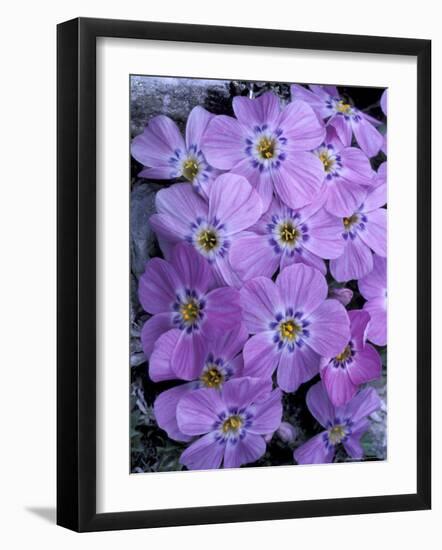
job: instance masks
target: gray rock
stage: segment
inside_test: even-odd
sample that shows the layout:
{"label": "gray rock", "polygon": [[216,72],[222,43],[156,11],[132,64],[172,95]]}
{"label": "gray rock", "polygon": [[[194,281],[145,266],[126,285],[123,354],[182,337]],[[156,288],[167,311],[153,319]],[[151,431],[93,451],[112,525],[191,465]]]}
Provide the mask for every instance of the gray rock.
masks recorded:
{"label": "gray rock", "polygon": [[162,184],[148,183],[135,183],[131,193],[130,208],[131,251],[132,257],[131,269],[134,274],[138,278],[144,270],[146,261],[156,253],[156,241],[154,233],[149,223],[149,218],[155,211],[155,195],[158,190],[162,188]]}
{"label": "gray rock", "polygon": [[141,133],[151,118],[160,114],[169,116],[183,129],[188,115],[195,106],[199,105],[214,113],[225,112],[231,109],[229,81],[160,77],[133,76],[130,83],[131,89],[131,131],[132,137]]}

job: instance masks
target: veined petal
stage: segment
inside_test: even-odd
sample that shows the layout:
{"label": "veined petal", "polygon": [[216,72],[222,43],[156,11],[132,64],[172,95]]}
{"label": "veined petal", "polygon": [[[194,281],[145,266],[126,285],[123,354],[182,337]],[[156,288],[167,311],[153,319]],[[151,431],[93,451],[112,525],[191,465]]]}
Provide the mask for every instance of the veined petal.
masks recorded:
{"label": "veined petal", "polygon": [[283,300],[286,307],[293,307],[295,311],[301,311],[305,316],[316,310],[321,303],[326,299],[328,291],[326,280],[322,274],[315,269],[302,264],[295,264],[284,269],[279,275],[276,282]]}
{"label": "veined petal", "polygon": [[219,392],[214,389],[202,388],[186,394],[179,402],[177,406],[177,421],[179,429],[184,433],[188,435],[201,435],[212,431],[215,423],[221,413],[225,411],[226,407],[222,400]]}
{"label": "veined petal", "polygon": [[235,115],[240,123],[247,128],[251,128],[265,124],[275,127],[280,111],[280,105],[278,96],[274,93],[269,91],[254,99],[238,96],[233,99],[232,104]]}
{"label": "veined petal", "polygon": [[258,194],[250,185],[244,177],[230,173],[219,176],[211,186],[209,197],[209,219],[212,220],[216,219],[225,225],[225,231],[229,234],[234,234],[248,228],[258,220],[262,213],[262,206],[260,198]]}
{"label": "veined petal", "polygon": [[176,379],[176,374],[171,365],[171,358],[180,336],[180,331],[177,329],[172,329],[162,334],[155,344],[152,354],[149,361],[149,376],[152,381],[157,382]]}
{"label": "veined petal", "polygon": [[346,282],[353,279],[359,279],[369,273],[373,267],[373,255],[369,247],[357,236],[354,240],[348,239],[346,246],[342,255],[338,258],[330,261],[330,271],[334,278],[339,282]]}
{"label": "veined petal", "polygon": [[331,447],[327,447],[324,431],[309,440],[294,451],[294,458],[298,464],[320,464],[329,463],[333,461],[335,450]]}
{"label": "veined petal", "polygon": [[351,400],[356,393],[358,387],[352,381],[346,368],[336,367],[330,362],[321,369],[321,378],[330,400],[334,406],[342,406]]}
{"label": "veined petal", "polygon": [[240,291],[241,303],[243,310],[243,319],[250,333],[254,333],[269,330],[269,323],[273,321],[277,312],[281,311],[283,307],[283,302],[278,287],[270,279],[263,277],[257,277],[246,282]]}
{"label": "veined petal", "polygon": [[335,356],[341,352],[348,343],[350,336],[350,325],[348,315],[343,305],[336,300],[328,300],[325,301],[307,317],[310,322],[308,344],[317,353],[325,357]]}
{"label": "veined petal", "polygon": [[151,355],[155,344],[163,333],[164,333],[173,328],[172,314],[168,312],[166,313],[162,313],[155,315],[146,321],[146,322],[143,326],[141,333],[141,342],[144,353],[148,359]]}
{"label": "veined petal", "polygon": [[306,396],[306,401],[308,409],[318,422],[324,427],[333,422],[335,417],[335,411],[322,382],[318,382],[309,389]]}
{"label": "veined petal", "polygon": [[250,404],[263,399],[269,395],[272,389],[272,383],[271,379],[266,379],[246,376],[244,377],[231,379],[224,384],[221,391],[222,400],[228,408],[235,408],[242,409],[248,407]]}
{"label": "veined petal", "polygon": [[283,130],[283,134],[287,141],[287,151],[291,152],[306,151],[311,151],[323,143],[326,133],[325,127],[308,103],[299,100],[289,104],[283,109],[279,118],[279,127]]}
{"label": "veined petal", "polygon": [[375,348],[369,344],[366,344],[366,346],[356,354],[354,362],[349,366],[348,371],[350,378],[355,385],[359,385],[380,378],[382,369],[382,363],[379,354]]}
{"label": "veined petal", "polygon": [[385,258],[387,254],[387,210],[382,208],[366,214],[368,220],[365,226],[365,230],[359,233],[361,240],[377,254]]}
{"label": "veined petal", "polygon": [[280,354],[273,340],[273,332],[267,331],[255,335],[246,342],[243,350],[244,362],[244,376],[258,377],[271,380],[272,375],[278,365],[280,358]]}
{"label": "veined petal", "polygon": [[299,348],[295,347],[294,352],[290,352],[286,349],[282,350],[277,372],[277,381],[278,385],[283,391],[291,393],[297,390],[301,384],[313,378],[319,371],[320,358],[307,344]]}
{"label": "veined petal", "polygon": [[200,106],[197,106],[193,108],[188,117],[186,125],[186,141],[187,149],[194,145],[198,151],[201,147],[202,138],[206,130],[209,123],[215,116]]}
{"label": "veined petal", "polygon": [[282,417],[282,411],[281,392],[278,390],[273,390],[268,397],[260,400],[254,406],[254,411],[252,423],[248,430],[249,432],[257,434],[264,435],[271,433],[277,430],[281,423]]}
{"label": "veined petal", "polygon": [[269,243],[267,235],[260,235],[253,233],[247,233],[237,237],[233,243],[229,255],[231,264],[233,268],[244,281],[259,276],[271,277],[276,271],[278,267],[281,256],[277,254]]}
{"label": "veined petal", "polygon": [[237,468],[244,464],[246,464],[254,462],[264,455],[266,448],[265,442],[262,436],[246,432],[243,438],[239,438],[235,440],[227,440],[225,447],[224,458],[224,468]]}
{"label": "veined petal", "polygon": [[311,203],[318,194],[323,185],[324,177],[323,165],[317,156],[308,152],[296,152],[291,155],[276,169],[271,172],[276,193],[281,199],[286,204],[292,208],[297,209]]}
{"label": "veined petal", "polygon": [[220,467],[223,458],[225,447],[225,443],[222,441],[216,441],[214,433],[208,433],[191,444],[182,454],[180,458],[180,463],[184,465],[190,470],[201,470],[216,469]]}
{"label": "veined petal", "polygon": [[162,392],[156,399],[154,405],[154,415],[159,427],[165,431],[172,440],[187,442],[191,440],[192,436],[186,435],[179,430],[176,418],[176,413],[177,405],[181,398],[193,389],[192,383],[186,383]]}
{"label": "veined petal", "polygon": [[177,289],[181,286],[179,277],[174,267],[168,262],[160,258],[153,258],[147,262],[145,271],[141,276],[139,282],[138,294],[140,302],[145,311],[153,314],[171,311],[175,298]]}
{"label": "veined petal", "polygon": [[210,122],[204,135],[202,145],[203,152],[209,164],[219,169],[228,170],[240,162],[245,157],[245,143],[243,130],[238,121],[232,117],[222,115],[214,117]]}
{"label": "veined petal", "polygon": [[147,127],[143,132],[132,140],[131,148],[132,156],[139,162],[145,166],[155,167],[156,166],[164,166],[175,153],[178,150],[181,154],[185,149],[185,144],[177,125],[168,117],[164,115],[160,115],[151,119]]}
{"label": "veined petal", "polygon": [[354,117],[351,120],[351,124],[356,140],[363,151],[370,157],[375,156],[383,146],[383,137],[375,127],[362,115],[357,121]]}

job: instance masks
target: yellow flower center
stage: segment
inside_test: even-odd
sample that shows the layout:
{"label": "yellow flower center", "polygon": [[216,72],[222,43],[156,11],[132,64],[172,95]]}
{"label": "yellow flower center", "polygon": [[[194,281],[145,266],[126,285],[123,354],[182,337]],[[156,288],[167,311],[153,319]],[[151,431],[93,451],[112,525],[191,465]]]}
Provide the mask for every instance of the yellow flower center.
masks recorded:
{"label": "yellow flower center", "polygon": [[273,139],[266,137],[262,137],[257,146],[257,151],[261,158],[267,160],[273,158],[275,155],[275,142]]}
{"label": "yellow flower center", "polygon": [[328,174],[332,169],[334,165],[334,161],[331,157],[328,151],[323,151],[319,153],[319,158],[323,164],[324,170]]}
{"label": "yellow flower center", "polygon": [[328,434],[329,440],[331,443],[335,445],[339,443],[344,439],[346,435],[346,431],[344,427],[341,425],[335,425],[328,430]]}
{"label": "yellow flower center", "polygon": [[283,242],[289,244],[294,244],[300,235],[298,229],[288,222],[281,224],[279,229],[280,237]]}
{"label": "yellow flower center", "polygon": [[199,245],[204,251],[209,252],[215,248],[218,244],[218,238],[216,233],[212,230],[207,229],[202,231],[197,237],[197,241]]}
{"label": "yellow flower center", "polygon": [[343,222],[344,228],[348,230],[349,229],[358,221],[358,218],[356,214],[351,215],[353,216],[343,218]]}
{"label": "yellow flower center", "polygon": [[233,415],[226,419],[222,425],[222,429],[223,433],[233,432],[237,432],[239,430],[243,423],[242,419],[238,416],[237,415]]}
{"label": "yellow flower center", "polygon": [[182,169],[183,175],[188,181],[192,182],[195,178],[197,175],[199,171],[199,165],[196,159],[190,158],[183,163],[183,167]]}
{"label": "yellow flower center", "polygon": [[282,323],[281,322],[280,329],[280,333],[282,338],[289,341],[293,341],[295,339],[301,328],[300,326],[296,324],[293,320],[289,320]]}
{"label": "yellow flower center", "polygon": [[210,388],[218,388],[224,381],[224,377],[222,373],[218,369],[216,366],[212,366],[203,372],[200,379],[204,386]]}
{"label": "yellow flower center", "polygon": [[351,350],[350,346],[346,346],[346,348],[339,354],[335,357],[336,361],[341,362],[343,362],[347,360],[351,355]]}
{"label": "yellow flower center", "polygon": [[340,100],[336,105],[336,110],[341,113],[346,114],[348,114],[351,109],[351,105],[347,103],[346,103],[342,100]]}
{"label": "yellow flower center", "polygon": [[194,322],[197,318],[199,314],[199,307],[198,303],[194,300],[190,300],[182,305],[180,311],[182,316],[185,321],[190,323]]}

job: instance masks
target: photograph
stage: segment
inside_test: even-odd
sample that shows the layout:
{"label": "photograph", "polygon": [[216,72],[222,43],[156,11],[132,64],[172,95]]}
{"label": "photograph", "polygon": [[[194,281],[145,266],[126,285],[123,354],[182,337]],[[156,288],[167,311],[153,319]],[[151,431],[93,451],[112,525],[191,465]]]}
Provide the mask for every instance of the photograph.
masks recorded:
{"label": "photograph", "polygon": [[367,87],[329,83],[239,81],[130,74],[129,78],[130,222],[130,328],[130,443],[130,473],[142,473],[338,463],[387,461],[387,263],[387,88]]}

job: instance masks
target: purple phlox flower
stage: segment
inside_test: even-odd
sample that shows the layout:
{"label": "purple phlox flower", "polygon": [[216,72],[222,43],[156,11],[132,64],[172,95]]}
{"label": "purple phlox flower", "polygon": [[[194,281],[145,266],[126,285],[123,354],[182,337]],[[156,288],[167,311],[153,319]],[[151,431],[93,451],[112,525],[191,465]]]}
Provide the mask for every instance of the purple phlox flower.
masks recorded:
{"label": "purple phlox flower", "polygon": [[325,184],[321,192],[321,198],[327,211],[336,216],[342,217],[351,215],[364,200],[368,190],[373,183],[373,172],[369,160],[363,151],[355,147],[345,147],[337,137],[335,129],[329,125],[326,139],[320,146],[313,151],[322,162],[325,175]]}
{"label": "purple phlox flower", "polygon": [[255,99],[244,97],[234,97],[233,108],[236,118],[222,115],[215,117],[209,124],[203,139],[202,149],[210,164],[219,169],[242,175],[256,188],[261,197],[265,210],[269,207],[274,189],[281,200],[293,208],[299,208],[311,202],[320,190],[323,182],[323,172],[322,165],[310,151],[321,144],[325,135],[325,129],[310,106],[303,102],[298,102],[281,108],[278,97],[273,92],[268,92]]}
{"label": "purple phlox flower", "polygon": [[312,438],[294,451],[294,458],[298,464],[320,464],[332,462],[338,445],[342,444],[350,458],[361,461],[364,453],[360,442],[361,437],[368,429],[370,424],[367,417],[381,407],[381,401],[374,388],[365,388],[358,393],[345,405],[341,407],[335,407],[329,399],[326,391],[322,382],[318,382],[308,390],[306,400],[308,409],[325,430]]}
{"label": "purple phlox flower", "polygon": [[201,139],[213,115],[197,105],[190,113],[187,121],[184,140],[176,123],[164,114],[152,118],[143,132],[132,140],[131,151],[134,158],[146,167],[139,173],[140,177],[164,180],[183,178],[191,183],[196,190],[206,195],[210,182],[219,172],[207,163],[206,159],[201,150]]}
{"label": "purple phlox flower", "polygon": [[233,268],[244,281],[259,276],[271,277],[277,270],[296,263],[303,263],[316,268],[325,276],[326,268],[323,259],[337,258],[343,253],[345,244],[342,238],[342,223],[340,219],[331,215],[322,207],[310,205],[298,210],[294,210],[283,204],[279,199],[274,198],[268,210],[255,225],[238,237],[231,246],[230,261]]}
{"label": "purple phlox flower", "polygon": [[330,261],[330,271],[337,282],[344,282],[353,279],[359,279],[370,273],[373,268],[373,256],[372,251],[385,258],[387,251],[387,210],[383,207],[386,203],[386,183],[373,189],[367,196],[364,202],[351,216],[343,218],[343,226],[342,237],[345,242],[344,252],[341,256]]}
{"label": "purple phlox flower", "polygon": [[380,356],[374,347],[366,343],[366,334],[369,326],[370,316],[366,310],[350,310],[348,314],[350,321],[350,338],[339,354],[333,357],[325,357],[321,358],[320,372],[323,383],[330,399],[334,406],[341,406],[349,402],[355,395],[360,385],[379,378],[381,374],[382,365]]}
{"label": "purple phlox flower", "polygon": [[351,301],[353,297],[353,293],[350,289],[346,288],[329,288],[328,298],[335,299],[337,300],[345,306],[347,306]]}
{"label": "purple phlox flower", "polygon": [[256,461],[265,453],[266,445],[263,435],[276,431],[281,422],[282,413],[281,394],[279,390],[272,390],[271,380],[244,377],[229,380],[219,391],[206,388],[197,390],[187,394],[179,402],[177,408],[177,420],[179,428],[184,434],[194,437],[201,436],[184,451],[179,461],[191,470],[220,468],[222,463],[224,468],[233,468]]}
{"label": "purple phlox flower", "polygon": [[157,234],[166,258],[171,243],[186,241],[212,266],[214,275],[218,284],[226,284],[232,286],[240,286],[241,281],[231,267],[229,259],[229,251],[234,240],[240,233],[255,223],[262,214],[262,204],[258,194],[250,185],[244,177],[233,174],[222,174],[210,186],[208,203],[200,197],[186,184],[176,184],[167,189],[160,190],[156,196],[156,206],[158,213],[151,216],[150,222]]}
{"label": "purple phlox flower", "polygon": [[280,388],[287,392],[292,392],[319,372],[320,356],[332,356],[338,354],[350,338],[349,319],[344,307],[338,301],[326,299],[328,290],[325,278],[318,270],[303,264],[295,264],[282,270],[275,282],[265,277],[257,277],[246,282],[240,292],[244,321],[249,331],[253,335],[244,346],[244,375],[271,379],[272,374],[277,368],[277,382]]}
{"label": "purple phlox flower", "polygon": [[[248,333],[243,324],[233,330],[229,330],[216,334],[213,339],[204,341],[202,359],[195,379],[162,392],[156,399],[154,405],[154,412],[158,425],[173,439],[180,441],[189,441],[193,437],[183,434],[178,427],[176,417],[176,408],[180,399],[189,392],[201,388],[212,388],[219,390],[230,379],[242,376],[243,365],[242,350],[244,344],[248,337]],[[149,363],[149,377],[156,382],[180,379],[188,380],[189,371],[182,372],[176,369],[172,359],[174,351],[180,337],[180,330],[172,329],[161,336],[155,344]]]}
{"label": "purple phlox flower", "polygon": [[382,346],[387,345],[387,262],[386,258],[375,255],[373,260],[373,270],[367,275],[358,281],[359,290],[362,295],[367,301],[363,307],[370,315],[371,318],[367,336],[370,341],[377,345]]}
{"label": "purple phlox flower", "polygon": [[348,101],[341,97],[336,87],[332,86],[311,85],[307,88],[296,84],[292,84],[291,89],[292,99],[295,103],[299,101],[306,102],[313,108],[322,119],[327,120],[327,124],[334,127],[340,140],[345,146],[350,146],[353,134],[360,147],[368,157],[373,157],[378,153],[383,144],[383,135],[374,127],[382,123],[349,103]]}
{"label": "purple phlox flower", "polygon": [[159,258],[152,259],[146,264],[146,268],[139,282],[139,300],[144,310],[153,315],[144,325],[141,334],[141,340],[144,352],[149,360],[155,343],[162,334],[175,327],[179,332],[179,336],[175,344],[171,358],[174,369],[183,379],[192,380],[197,377],[202,363],[206,339],[214,338],[214,334],[239,327],[241,320],[241,310],[238,291],[229,287],[218,288],[211,291],[212,275],[209,263],[189,245],[181,242],[172,250],[170,262]]}

